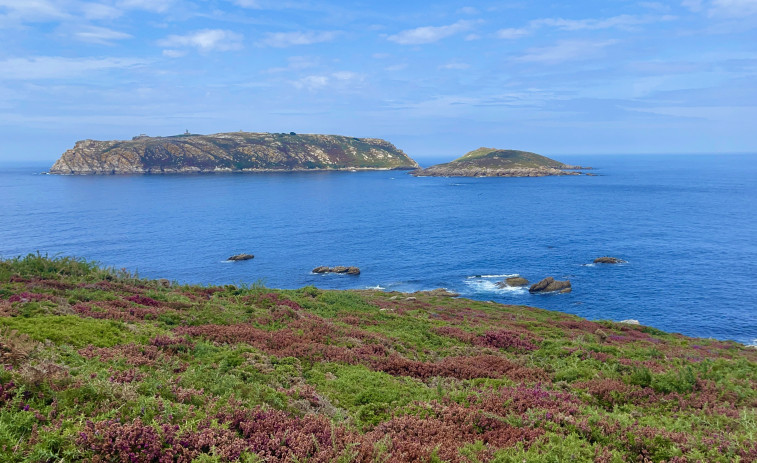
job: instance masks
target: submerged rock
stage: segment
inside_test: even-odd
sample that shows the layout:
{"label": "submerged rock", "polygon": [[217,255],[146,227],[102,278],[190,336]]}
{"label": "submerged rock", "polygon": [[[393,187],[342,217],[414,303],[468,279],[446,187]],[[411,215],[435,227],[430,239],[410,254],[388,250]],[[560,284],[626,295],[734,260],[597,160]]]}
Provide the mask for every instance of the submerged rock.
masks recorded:
{"label": "submerged rock", "polygon": [[226,260],[230,261],[240,261],[249,260],[254,258],[254,255],[248,254],[246,254],[242,254],[233,255]]}
{"label": "submerged rock", "polygon": [[495,283],[497,287],[501,288],[512,287],[519,287],[528,285],[529,281],[527,279],[517,276],[519,277],[510,277],[500,282]]}
{"label": "submerged rock", "polygon": [[626,263],[627,261],[614,257],[606,256],[601,257],[597,258],[592,262],[596,263],[609,264],[613,264]]}
{"label": "submerged rock", "polygon": [[557,281],[552,277],[548,277],[532,285],[529,289],[529,293],[536,293],[553,292],[558,291],[564,293],[571,292],[572,290],[571,284],[569,280],[561,281]]}

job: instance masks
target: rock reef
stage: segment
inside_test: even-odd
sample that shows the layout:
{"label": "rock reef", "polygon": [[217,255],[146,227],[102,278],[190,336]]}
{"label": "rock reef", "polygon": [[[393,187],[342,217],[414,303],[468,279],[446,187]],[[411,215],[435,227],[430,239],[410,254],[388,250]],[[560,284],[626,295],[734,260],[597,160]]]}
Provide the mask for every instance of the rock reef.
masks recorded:
{"label": "rock reef", "polygon": [[359,268],[354,266],[336,266],[334,267],[320,266],[313,269],[312,273],[320,274],[331,273],[336,273],[354,275],[359,275],[361,272]]}
{"label": "rock reef", "polygon": [[572,287],[569,280],[562,281],[558,281],[551,277],[547,277],[537,283],[533,284],[529,289],[529,293],[539,293],[556,292],[567,293],[572,291]]}
{"label": "rock reef", "polygon": [[415,176],[483,177],[535,177],[565,175],[581,175],[575,170],[588,169],[584,167],[568,165],[535,153],[515,150],[506,150],[482,147],[448,163],[440,164],[423,169],[417,169],[411,173]]}
{"label": "rock reef", "polygon": [[167,137],[139,136],[127,141],[107,141],[85,140],[77,142],[73,148],[65,152],[50,170],[50,174],[158,174],[181,173],[296,171],[329,170],[362,170],[415,169],[419,165],[406,154],[385,140],[370,138],[355,138],[335,135],[266,133],[239,132],[206,135],[187,134]]}

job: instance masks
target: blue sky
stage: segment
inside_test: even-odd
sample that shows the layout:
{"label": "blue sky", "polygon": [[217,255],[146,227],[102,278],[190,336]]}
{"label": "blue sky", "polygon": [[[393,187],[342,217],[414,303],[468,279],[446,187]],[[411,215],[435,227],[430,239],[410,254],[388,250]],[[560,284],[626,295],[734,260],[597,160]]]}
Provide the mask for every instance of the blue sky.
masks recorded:
{"label": "blue sky", "polygon": [[161,135],[238,131],[321,133],[386,138],[415,158],[453,158],[480,146],[529,150],[545,154],[757,152],[757,0],[688,0],[668,2],[611,0],[562,2],[540,1],[487,2],[421,1],[346,2],[305,0],[0,0],[0,160],[53,160],[80,139],[126,139],[138,134]]}

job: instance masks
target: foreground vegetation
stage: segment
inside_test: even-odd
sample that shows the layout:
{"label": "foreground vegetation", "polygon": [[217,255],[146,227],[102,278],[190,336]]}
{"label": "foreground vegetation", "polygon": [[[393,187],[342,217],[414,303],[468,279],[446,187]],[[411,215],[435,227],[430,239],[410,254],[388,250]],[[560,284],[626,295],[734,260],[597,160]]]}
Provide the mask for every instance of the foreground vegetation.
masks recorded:
{"label": "foreground vegetation", "polygon": [[325,291],[312,287],[282,291],[256,286],[199,287],[145,280],[76,259],[32,255],[0,263],[0,461],[247,462],[535,462],[590,461],[747,462],[757,460],[757,351],[732,342],[688,338],[647,327],[585,320],[574,316],[532,308],[416,294],[369,291]]}

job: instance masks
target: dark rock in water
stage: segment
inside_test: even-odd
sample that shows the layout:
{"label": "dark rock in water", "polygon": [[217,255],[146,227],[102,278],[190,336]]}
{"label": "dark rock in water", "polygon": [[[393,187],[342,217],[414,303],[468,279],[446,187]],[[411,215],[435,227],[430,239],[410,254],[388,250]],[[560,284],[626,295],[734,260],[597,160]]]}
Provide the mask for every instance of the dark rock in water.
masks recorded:
{"label": "dark rock in water", "polygon": [[602,257],[597,258],[593,261],[594,263],[611,264],[626,263],[626,261],[615,257],[604,256]]}
{"label": "dark rock in water", "polygon": [[505,280],[500,282],[495,283],[497,287],[501,288],[512,287],[518,287],[527,285],[530,283],[527,279],[520,277],[510,277]]}
{"label": "dark rock in water", "polygon": [[354,275],[358,275],[361,273],[359,268],[354,266],[337,266],[333,267],[319,266],[312,270],[313,273],[319,274],[332,273],[336,273]]}
{"label": "dark rock in water", "polygon": [[240,261],[249,260],[254,258],[254,255],[248,254],[240,254],[229,257],[227,260],[232,261]]}
{"label": "dark rock in water", "polygon": [[433,296],[438,297],[457,297],[461,294],[449,291],[445,288],[437,288],[437,289],[426,291],[417,291],[413,294]]}
{"label": "dark rock in water", "polygon": [[548,277],[544,279],[533,285],[529,288],[529,292],[532,293],[553,292],[558,291],[565,293],[570,292],[572,289],[571,284],[569,280],[563,281],[557,281],[552,277]]}

